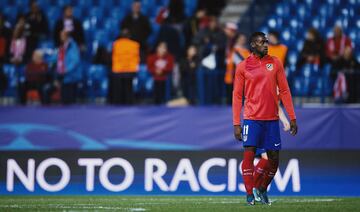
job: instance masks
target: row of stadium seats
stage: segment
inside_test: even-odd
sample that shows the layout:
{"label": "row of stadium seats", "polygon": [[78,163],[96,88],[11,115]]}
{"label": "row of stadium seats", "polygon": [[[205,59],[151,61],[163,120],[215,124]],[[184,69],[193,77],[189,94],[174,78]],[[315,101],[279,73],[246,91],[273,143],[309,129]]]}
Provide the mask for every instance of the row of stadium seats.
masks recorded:
{"label": "row of stadium seats", "polygon": [[[38,1],[48,18],[50,29],[54,29],[55,22],[62,16],[62,10],[61,5],[70,4],[74,5],[74,16],[81,20],[85,33],[85,37],[87,42],[88,50],[87,56],[89,56],[88,60],[93,56],[100,45],[104,46],[109,49],[111,48],[111,44],[119,34],[119,28],[121,20],[123,19],[130,10],[132,0],[114,0],[110,1],[84,0],[76,1],[56,0],[52,1],[48,0],[41,0],[43,1]],[[154,42],[160,27],[155,21],[155,17],[160,9],[168,4],[169,0],[142,0],[142,10],[145,15],[149,16],[152,26],[153,31],[148,40],[151,46]],[[16,17],[19,12],[28,12],[28,4],[24,1],[22,1],[23,8],[19,6],[21,3],[16,1],[0,1],[3,6],[2,12],[6,15],[7,18],[14,26]],[[197,4],[197,0],[185,0],[184,2],[185,12],[189,17],[195,11]],[[46,45],[52,41],[42,41]],[[42,47],[44,44],[40,44]]]}
{"label": "row of stadium seats", "polygon": [[332,89],[332,83],[329,76],[331,67],[326,65],[323,69],[309,66],[305,66],[300,70],[296,70],[296,63],[304,42],[306,33],[309,28],[313,27],[317,29],[325,40],[333,35],[333,26],[340,25],[343,29],[345,34],[351,38],[353,43],[355,57],[360,61],[360,16],[358,11],[360,10],[360,1],[356,0],[343,1],[341,0],[326,0],[322,1],[310,0],[283,0],[275,5],[271,14],[260,30],[266,32],[273,30],[280,32],[282,43],[288,46],[288,64],[287,71],[288,77],[292,84],[294,95],[301,96],[318,96],[322,94],[331,95]]}
{"label": "row of stadium seats", "polygon": [[[60,0],[44,3],[46,1],[39,1],[40,7],[43,8],[48,18],[51,26],[62,14],[62,7],[69,3],[74,7],[74,16],[81,19],[84,17],[89,18],[96,18],[100,20],[104,20],[109,17],[117,19],[121,19],[123,17],[130,11],[131,7],[132,0],[106,1],[93,1],[88,0],[78,1],[69,1]],[[28,4],[26,4],[21,0],[19,1],[22,3],[16,4],[4,3],[4,1],[0,1],[0,5],[3,12],[12,23],[15,22],[18,13],[21,12],[26,13],[29,9]],[[156,16],[160,8],[168,5],[168,0],[142,0],[142,13],[152,18]],[[197,1],[185,0],[184,3],[185,8],[184,9],[185,14],[188,16],[192,15],[197,5]],[[100,4],[95,2],[102,2]],[[83,3],[80,2],[87,2]]]}

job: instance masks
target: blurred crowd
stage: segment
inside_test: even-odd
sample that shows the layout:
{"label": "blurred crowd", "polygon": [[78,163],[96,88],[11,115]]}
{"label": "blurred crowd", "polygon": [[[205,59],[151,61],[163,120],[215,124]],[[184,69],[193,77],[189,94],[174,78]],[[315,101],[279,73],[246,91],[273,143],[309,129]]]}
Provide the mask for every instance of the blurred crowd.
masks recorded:
{"label": "blurred crowd", "polygon": [[[251,54],[248,46],[247,35],[243,34],[236,23],[219,24],[219,16],[225,5],[225,1],[198,1],[197,9],[192,16],[186,17],[184,11],[184,2],[180,0],[171,0],[167,6],[158,11],[155,21],[160,27],[154,42],[150,45],[148,41],[153,29],[149,18],[141,13],[141,1],[132,2],[131,10],[119,23],[120,33],[118,38],[113,41],[111,51],[100,46],[91,60],[92,64],[100,64],[108,68],[107,76],[108,82],[106,102],[110,104],[164,104],[172,99],[183,99],[182,104],[231,104],[233,78],[236,65]],[[19,14],[15,25],[11,26],[4,15],[0,14],[0,96],[4,95],[9,83],[1,65],[10,63],[17,67],[17,103],[25,105],[34,94],[42,104],[72,104],[81,102],[81,84],[85,82],[82,65],[88,48],[82,22],[73,16],[73,8],[70,4],[64,7],[62,17],[56,21],[54,28],[50,30],[47,18],[36,1],[30,1],[28,14]],[[334,36],[325,41],[315,28],[309,29],[296,65],[298,70],[309,63],[321,67],[325,64],[331,64],[331,79],[333,83],[333,96],[336,103],[354,103],[360,101],[360,95],[358,82],[359,64],[353,56],[353,43],[342,31],[341,27],[334,25]],[[288,47],[281,43],[277,32],[272,31],[268,33],[269,45],[269,54],[278,57],[286,67]],[[145,67],[152,80],[150,97],[134,89],[134,83],[139,83],[138,74],[141,67]],[[37,48],[42,40],[48,40],[51,36],[56,49],[49,60],[44,60],[44,52]]]}

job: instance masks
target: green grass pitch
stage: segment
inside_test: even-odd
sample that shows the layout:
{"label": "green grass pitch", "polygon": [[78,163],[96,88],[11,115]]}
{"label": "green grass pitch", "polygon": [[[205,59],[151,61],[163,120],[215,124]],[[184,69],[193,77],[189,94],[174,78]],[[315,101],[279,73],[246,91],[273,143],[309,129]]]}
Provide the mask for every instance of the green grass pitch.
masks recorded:
{"label": "green grass pitch", "polygon": [[275,202],[270,206],[260,204],[253,206],[246,206],[244,196],[229,197],[231,196],[222,196],[218,197],[212,196],[205,196],[201,197],[197,196],[0,196],[0,211],[127,211],[131,212],[148,211],[165,211],[169,212],[180,211],[204,211],[208,212],[212,211],[217,212],[222,211],[226,212],[231,211],[274,211],[278,212],[299,211],[303,212],[308,211],[353,211],[351,212],[360,211],[360,198],[334,197],[270,197]]}

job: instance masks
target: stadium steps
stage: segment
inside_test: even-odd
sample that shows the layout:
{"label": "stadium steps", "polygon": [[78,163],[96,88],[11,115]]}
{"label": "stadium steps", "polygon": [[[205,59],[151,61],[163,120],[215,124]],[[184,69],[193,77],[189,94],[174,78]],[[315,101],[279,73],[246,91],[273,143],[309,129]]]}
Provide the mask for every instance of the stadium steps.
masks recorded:
{"label": "stadium steps", "polygon": [[244,13],[245,14],[249,7],[252,1],[250,0],[229,0],[220,17],[220,23],[224,23],[229,22],[237,23],[239,20],[239,16],[242,17]]}

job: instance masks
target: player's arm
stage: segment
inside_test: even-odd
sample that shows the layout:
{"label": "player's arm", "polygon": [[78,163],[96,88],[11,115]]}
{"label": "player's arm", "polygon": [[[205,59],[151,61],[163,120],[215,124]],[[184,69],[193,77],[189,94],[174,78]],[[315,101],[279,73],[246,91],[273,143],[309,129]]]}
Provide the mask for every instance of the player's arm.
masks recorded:
{"label": "player's arm", "polygon": [[242,63],[238,64],[236,69],[235,76],[233,92],[233,99],[232,103],[233,119],[234,131],[234,135],[237,140],[242,140],[242,131],[240,118],[242,106],[242,102],[244,87],[245,78],[244,75],[244,62],[240,62]]}
{"label": "player's arm", "polygon": [[293,136],[297,134],[297,129],[296,118],[292,101],[291,93],[288,84],[283,66],[281,62],[277,59],[275,59],[276,62],[278,67],[277,74],[277,82],[279,90],[279,95],[281,100],[290,119],[290,132]]}
{"label": "player's arm", "polygon": [[279,116],[281,123],[282,121],[283,129],[284,131],[288,131],[290,128],[290,124],[281,106],[279,104]]}

